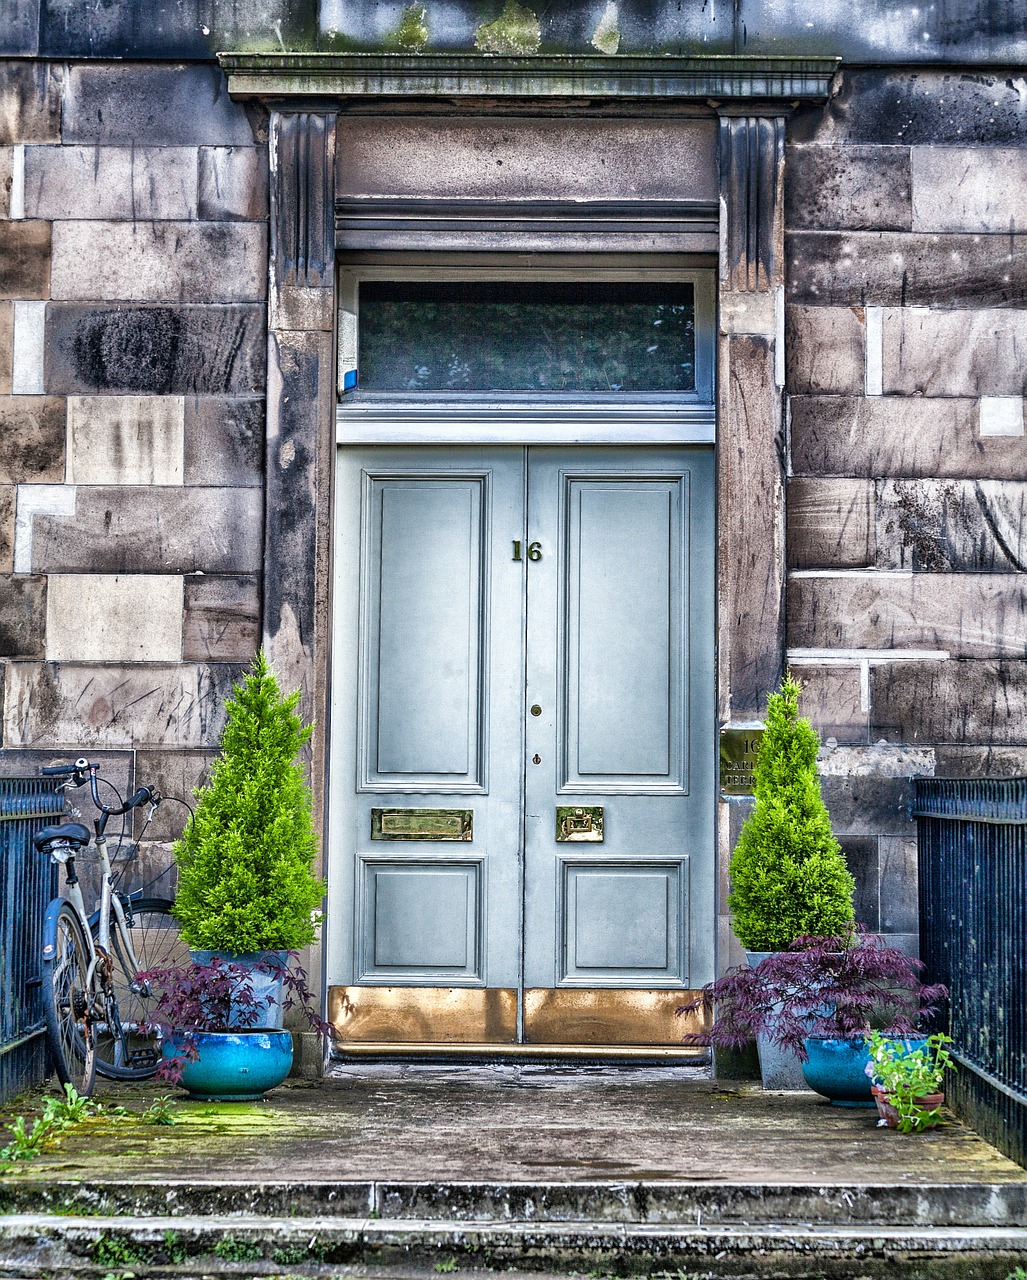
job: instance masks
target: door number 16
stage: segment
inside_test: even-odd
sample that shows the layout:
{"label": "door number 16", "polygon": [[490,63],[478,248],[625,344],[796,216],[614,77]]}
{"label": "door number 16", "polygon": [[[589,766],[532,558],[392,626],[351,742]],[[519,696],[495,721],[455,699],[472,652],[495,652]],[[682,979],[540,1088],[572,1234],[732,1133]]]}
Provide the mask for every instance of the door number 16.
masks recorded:
{"label": "door number 16", "polygon": [[[531,541],[527,547],[527,560],[535,562],[542,559],[542,544],[538,541]],[[513,540],[513,561],[523,561],[522,550],[522,542],[519,540]]]}

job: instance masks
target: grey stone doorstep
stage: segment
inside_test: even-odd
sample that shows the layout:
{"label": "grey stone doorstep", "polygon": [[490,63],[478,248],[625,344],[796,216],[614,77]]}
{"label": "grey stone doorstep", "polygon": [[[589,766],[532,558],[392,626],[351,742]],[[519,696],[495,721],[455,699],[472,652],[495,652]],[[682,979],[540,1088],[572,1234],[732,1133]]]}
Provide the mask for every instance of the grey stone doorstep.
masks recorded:
{"label": "grey stone doorstep", "polygon": [[277,1251],[306,1251],[311,1261],[347,1264],[398,1261],[414,1265],[454,1259],[459,1267],[562,1269],[585,1266],[634,1271],[699,1264],[711,1275],[776,1274],[779,1266],[789,1275],[942,1275],[970,1259],[985,1265],[981,1274],[1000,1276],[1027,1253],[1027,1230],[1005,1228],[793,1225],[680,1227],[582,1222],[473,1224],[424,1220],[376,1220],[365,1218],[257,1218],[237,1215],[212,1217],[86,1218],[16,1215],[0,1223],[0,1254],[6,1274],[39,1275],[105,1274],[105,1269],[95,1261],[97,1241],[115,1239],[155,1258],[167,1245],[169,1231],[179,1254],[196,1260],[213,1254],[218,1241],[249,1242],[257,1254],[240,1274],[276,1274],[261,1264]]}
{"label": "grey stone doorstep", "polygon": [[303,1219],[308,1229],[316,1222],[366,1221],[410,1225],[423,1222],[469,1227],[520,1224],[579,1230],[586,1225],[680,1231],[696,1228],[733,1230],[765,1223],[775,1230],[786,1226],[869,1230],[880,1226],[893,1230],[981,1228],[1027,1232],[1027,1182],[797,1184],[627,1181],[606,1183],[518,1182],[285,1181],[276,1183],[232,1181],[205,1184],[172,1178],[150,1181],[9,1180],[0,1184],[0,1224],[55,1216],[67,1221],[105,1216],[124,1224],[125,1217],[170,1218],[183,1221],[218,1220],[228,1216]]}

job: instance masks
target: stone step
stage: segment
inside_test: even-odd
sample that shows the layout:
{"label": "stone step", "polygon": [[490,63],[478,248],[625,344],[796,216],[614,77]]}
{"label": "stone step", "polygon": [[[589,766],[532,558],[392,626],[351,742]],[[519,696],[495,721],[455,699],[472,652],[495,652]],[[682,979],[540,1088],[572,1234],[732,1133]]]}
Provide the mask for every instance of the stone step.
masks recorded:
{"label": "stone step", "polygon": [[792,1280],[856,1277],[985,1277],[996,1280],[1009,1274],[1027,1252],[1027,1230],[1022,1228],[855,1225],[670,1225],[584,1221],[471,1223],[456,1220],[325,1217],[256,1217],[251,1215],[82,1217],[29,1214],[0,1219],[0,1274],[44,1280],[113,1275],[196,1276],[244,1275],[248,1277],[338,1274],[332,1267],[431,1267],[438,1272],[513,1268],[535,1272],[585,1270],[595,1275],[700,1271],[704,1277],[787,1277]]}
{"label": "stone step", "polygon": [[512,1223],[552,1224],[587,1223],[658,1228],[785,1226],[924,1228],[1027,1228],[1027,1182],[887,1184],[772,1183],[651,1181],[593,1182],[294,1181],[269,1183],[240,1180],[200,1182],[170,1178],[154,1181],[124,1180],[67,1180],[22,1177],[0,1180],[0,1214],[133,1215],[174,1218],[243,1214],[274,1217],[456,1222],[481,1225]]}

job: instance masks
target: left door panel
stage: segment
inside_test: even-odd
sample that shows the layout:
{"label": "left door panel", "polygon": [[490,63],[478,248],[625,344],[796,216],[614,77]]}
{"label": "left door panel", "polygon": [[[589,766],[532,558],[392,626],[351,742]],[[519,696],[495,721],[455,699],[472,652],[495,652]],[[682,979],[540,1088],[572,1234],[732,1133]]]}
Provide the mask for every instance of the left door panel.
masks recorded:
{"label": "left door panel", "polygon": [[522,535],[524,457],[521,448],[474,451],[412,448],[339,450],[337,481],[337,555],[334,662],[329,938],[329,984],[334,996],[333,1018],[353,1040],[366,1039],[360,1028],[397,1042],[508,1042],[516,1040],[520,956],[524,577],[509,555],[510,540]]}

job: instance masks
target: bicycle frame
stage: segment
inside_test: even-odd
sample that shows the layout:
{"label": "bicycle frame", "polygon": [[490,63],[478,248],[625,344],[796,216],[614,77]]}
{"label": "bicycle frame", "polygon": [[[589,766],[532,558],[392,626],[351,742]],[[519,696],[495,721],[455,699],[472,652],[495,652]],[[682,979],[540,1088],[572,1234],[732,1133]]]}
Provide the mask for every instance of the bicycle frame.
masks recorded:
{"label": "bicycle frame", "polygon": [[138,972],[140,967],[131,940],[124,908],[118,895],[114,892],[105,833],[94,837],[94,844],[98,851],[100,864],[100,888],[98,937],[99,950],[94,942],[80,883],[77,877],[66,885],[66,900],[74,911],[82,928],[89,955],[87,981],[92,981],[101,957],[110,955],[111,939],[111,920],[113,916],[124,953],[134,972]]}
{"label": "bicycle frame", "polygon": [[75,853],[69,847],[64,851],[51,850],[53,856],[65,865],[73,863],[67,874],[64,900],[71,908],[79,921],[88,957],[86,989],[98,989],[104,996],[102,1015],[110,1019],[109,1009],[113,1007],[114,1037],[117,1046],[122,1046],[121,1032],[139,1029],[131,1023],[122,1023],[116,1002],[110,1004],[105,997],[112,987],[113,961],[111,949],[112,937],[112,920],[117,931],[121,957],[129,974],[138,974],[141,968],[131,938],[125,909],[118,894],[114,892],[111,863],[107,850],[106,828],[109,817],[123,815],[146,803],[152,806],[147,825],[161,799],[159,792],[150,787],[142,787],[126,802],[118,806],[109,806],[102,803],[98,792],[98,767],[81,758],[74,765],[43,769],[43,774],[67,776],[66,786],[83,786],[88,779],[91,798],[100,816],[95,820],[93,843],[98,853],[100,868],[100,893],[97,934],[95,939],[91,930],[80,883],[74,868]]}

